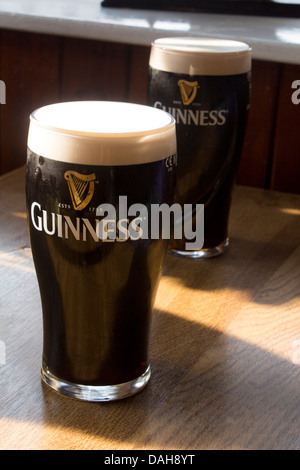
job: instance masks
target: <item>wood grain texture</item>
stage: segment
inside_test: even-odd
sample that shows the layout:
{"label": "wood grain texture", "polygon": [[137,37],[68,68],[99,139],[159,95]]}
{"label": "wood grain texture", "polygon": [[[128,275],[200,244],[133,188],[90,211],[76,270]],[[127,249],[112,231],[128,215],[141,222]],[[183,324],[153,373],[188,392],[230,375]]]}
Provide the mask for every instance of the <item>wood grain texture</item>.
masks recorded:
{"label": "wood grain texture", "polygon": [[135,46],[131,46],[130,50],[129,73],[129,94],[128,101],[136,103],[146,105],[147,103],[147,98],[148,76],[149,67],[150,47]]}
{"label": "wood grain texture", "polygon": [[[257,60],[252,60],[252,67],[251,101],[248,121],[244,144],[238,173],[237,182],[240,184],[264,188],[269,188],[270,182],[270,167],[273,156],[274,137],[278,95],[280,64],[272,62],[265,62]],[[280,127],[277,132],[282,132]]]}
{"label": "wood grain texture", "polygon": [[64,38],[62,50],[61,75],[61,101],[78,100],[102,100],[125,101],[128,93],[127,84],[129,46],[126,45],[71,38]]}
{"label": "wood grain texture", "polygon": [[41,34],[35,34],[2,30],[0,34],[0,65],[1,79],[6,83],[6,104],[0,107],[0,173],[5,173],[26,163],[26,152],[29,117],[30,113],[41,106],[58,101],[59,97],[59,58],[60,38]]}
{"label": "wood grain texture", "polygon": [[280,83],[280,89],[278,107],[278,111],[276,115],[276,123],[273,160],[271,176],[271,189],[294,192],[300,194],[300,135],[299,131],[300,113],[300,104],[296,105],[293,103],[291,97],[295,89],[292,89],[292,83],[296,80],[300,80],[300,66],[285,64],[283,67]]}
{"label": "wood grain texture", "polygon": [[[0,105],[0,175],[12,170],[25,163],[26,154],[24,152],[27,138],[29,114],[39,106],[59,101],[93,99],[136,102],[146,104],[147,94],[148,66],[150,47],[66,37],[61,37],[1,29],[0,34],[0,77],[6,84],[6,105]],[[254,60],[252,76],[252,98],[248,125],[237,180],[238,184],[300,193],[300,165],[299,161],[300,149],[298,126],[300,107],[291,103],[291,82],[299,79],[299,66],[278,64],[273,62]]]}
{"label": "wood grain texture", "polygon": [[284,449],[300,449],[299,420],[300,398],[300,326],[299,313],[300,289],[300,196],[241,187],[235,189],[230,221],[230,250],[221,257],[204,261],[167,256],[153,314],[151,345],[152,378],[144,391],[131,398],[116,402],[100,404],[81,402],[61,396],[41,383],[40,374],[42,339],[42,320],[38,287],[30,250],[25,217],[24,172],[24,168],[0,178],[0,277],[0,339],[6,348],[6,361],[0,365],[0,449]]}

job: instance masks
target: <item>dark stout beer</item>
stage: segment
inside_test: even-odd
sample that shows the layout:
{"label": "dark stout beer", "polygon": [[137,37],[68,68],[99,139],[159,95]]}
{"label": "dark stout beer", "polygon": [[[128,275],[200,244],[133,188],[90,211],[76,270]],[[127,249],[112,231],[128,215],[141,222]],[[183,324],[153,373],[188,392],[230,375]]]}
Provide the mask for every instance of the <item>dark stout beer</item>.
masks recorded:
{"label": "dark stout beer", "polygon": [[[160,238],[153,240],[143,237],[144,222],[136,204],[149,209],[152,204],[173,203],[175,169],[166,165],[166,159],[176,152],[174,120],[166,113],[159,111],[153,115],[151,108],[115,103],[72,103],[43,108],[32,115],[29,135],[26,180],[27,205],[32,251],[40,288],[43,312],[44,337],[42,374],[45,381],[60,392],[87,400],[105,400],[119,398],[135,393],[148,382],[150,375],[148,352],[151,314],[168,241]],[[86,128],[84,122],[92,111],[98,121],[92,125],[92,131]],[[76,114],[68,118],[68,110]]]}
{"label": "dark stout beer", "polygon": [[152,46],[150,59],[149,76],[148,104],[171,113],[176,120],[178,165],[175,201],[182,205],[204,203],[204,249],[189,253],[185,249],[185,239],[171,241],[171,247],[175,252],[196,257],[212,256],[222,252],[228,246],[228,220],[232,191],[238,168],[246,125],[249,105],[250,73],[251,62],[249,45],[232,41],[223,41],[207,39],[177,38],[156,40]]}

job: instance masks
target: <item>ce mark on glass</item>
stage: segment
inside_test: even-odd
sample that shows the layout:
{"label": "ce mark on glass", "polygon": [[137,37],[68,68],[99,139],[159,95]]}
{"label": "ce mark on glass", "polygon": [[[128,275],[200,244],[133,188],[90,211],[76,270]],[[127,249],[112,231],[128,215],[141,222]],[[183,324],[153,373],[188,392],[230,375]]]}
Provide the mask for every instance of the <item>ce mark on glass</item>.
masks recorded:
{"label": "ce mark on glass", "polygon": [[173,166],[177,166],[177,155],[175,154],[170,156],[165,159],[165,166],[168,170],[172,168]]}

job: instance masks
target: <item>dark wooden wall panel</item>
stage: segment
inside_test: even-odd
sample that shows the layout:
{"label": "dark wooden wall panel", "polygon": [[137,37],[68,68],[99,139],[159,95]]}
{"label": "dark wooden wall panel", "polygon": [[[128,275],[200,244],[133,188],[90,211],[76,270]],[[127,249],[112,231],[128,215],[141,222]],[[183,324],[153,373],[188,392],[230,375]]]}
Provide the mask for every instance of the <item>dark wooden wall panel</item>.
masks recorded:
{"label": "dark wooden wall panel", "polygon": [[147,93],[148,75],[149,65],[150,47],[136,46],[132,46],[130,52],[130,60],[129,83],[129,93],[128,100],[135,103],[142,104],[147,104]]}
{"label": "dark wooden wall panel", "polygon": [[46,104],[57,101],[59,97],[59,60],[60,38],[41,34],[34,34],[2,30],[0,34],[0,78],[6,83],[6,104],[0,106],[0,162],[1,174],[25,164],[26,159],[26,149],[29,118],[30,113],[35,109]]}
{"label": "dark wooden wall panel", "polygon": [[280,82],[280,89],[274,139],[274,148],[273,161],[271,175],[271,189],[296,193],[300,193],[300,104],[294,105],[291,99],[293,91],[291,87],[293,81],[300,80],[300,66],[292,65],[284,65]]}
{"label": "dark wooden wall panel", "polygon": [[[25,163],[27,134],[30,114],[33,110],[43,105],[59,101],[94,99],[99,100],[129,101],[143,104],[147,103],[148,66],[150,47],[137,46],[82,39],[59,37],[14,31],[0,30],[0,79],[6,83],[6,104],[0,104],[0,174],[10,171]],[[240,184],[300,193],[300,105],[296,106],[291,101],[291,83],[300,79],[300,66],[294,66],[254,60],[252,76],[252,97],[248,124],[237,181]]]}
{"label": "dark wooden wall panel", "polygon": [[270,163],[272,158],[274,134],[274,129],[276,117],[276,113],[279,73],[280,65],[276,63],[253,60],[252,69],[251,103],[249,113],[248,122],[243,151],[242,153],[238,175],[237,182],[241,184],[263,188],[267,188],[269,184],[269,179]]}
{"label": "dark wooden wall panel", "polygon": [[89,40],[68,38],[64,38],[62,52],[61,100],[103,100],[124,101],[128,95],[128,68],[129,46],[126,45]]}

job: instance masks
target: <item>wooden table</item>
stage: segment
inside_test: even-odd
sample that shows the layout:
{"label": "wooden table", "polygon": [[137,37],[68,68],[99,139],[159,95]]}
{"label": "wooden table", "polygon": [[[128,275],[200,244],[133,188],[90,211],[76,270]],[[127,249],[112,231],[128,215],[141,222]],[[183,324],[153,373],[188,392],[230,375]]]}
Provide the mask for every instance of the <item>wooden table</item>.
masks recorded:
{"label": "wooden table", "polygon": [[208,260],[190,260],[168,255],[166,261],[153,315],[151,347],[152,378],[145,389],[133,397],[120,401],[102,404],[83,402],[61,396],[41,383],[40,372],[42,341],[42,320],[39,293],[27,232],[24,191],[24,167],[0,178],[0,347],[0,449],[156,449],[160,450],[181,449],[300,449],[300,318],[300,196],[242,187],[235,188],[230,227],[230,250],[221,257]]}

